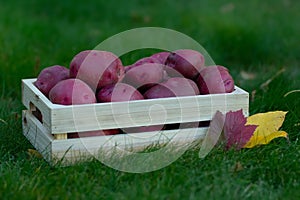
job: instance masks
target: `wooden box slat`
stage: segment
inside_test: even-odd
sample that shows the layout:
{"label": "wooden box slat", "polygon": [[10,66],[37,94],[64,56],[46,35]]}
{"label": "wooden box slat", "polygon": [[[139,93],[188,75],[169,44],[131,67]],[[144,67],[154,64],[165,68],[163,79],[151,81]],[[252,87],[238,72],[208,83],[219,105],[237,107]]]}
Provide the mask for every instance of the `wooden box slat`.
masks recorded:
{"label": "wooden box slat", "polygon": [[60,162],[66,165],[81,161],[84,161],[98,156],[97,154],[101,151],[111,151],[116,147],[128,150],[136,149],[141,150],[154,144],[157,145],[162,145],[170,142],[175,144],[178,143],[186,143],[204,139],[208,127],[200,128],[192,128],[172,130],[168,130],[157,132],[148,132],[129,134],[122,134],[107,136],[99,136],[79,138],[56,140],[54,138],[32,114],[30,111],[23,111],[22,117],[23,125],[23,133],[25,136],[31,143],[43,156],[49,163],[53,164]]}
{"label": "wooden box slat", "polygon": [[[33,84],[36,79],[21,80],[23,81],[23,103],[29,111],[31,103],[38,108],[43,114],[43,122],[46,129],[53,134],[58,134],[67,132],[86,131],[131,127],[135,127],[147,125],[168,124],[184,122],[205,121],[210,119],[217,109],[223,112],[234,111],[242,108],[245,116],[248,116],[249,95],[247,92],[236,86],[234,92],[224,94],[202,95],[184,97],[166,98],[124,102],[104,103],[99,103],[84,105],[76,105],[64,106],[51,103]],[[148,114],[151,110],[151,115]]]}
{"label": "wooden box slat", "polygon": [[[243,109],[244,115],[248,117],[249,101],[249,93],[236,86],[234,92],[223,94],[202,95],[185,97],[167,98],[122,102],[89,104],[64,106],[51,103],[34,85],[35,79],[24,79],[22,82],[22,101],[27,109],[22,114],[23,134],[51,165],[60,162],[69,165],[80,161],[84,161],[99,156],[101,152],[112,152],[117,148],[133,151],[140,151],[152,145],[163,145],[167,143],[173,143],[177,145],[189,145],[196,141],[199,143],[205,137],[208,127],[179,129],[171,130],[164,130],[157,132],[146,132],[130,134],[122,134],[107,136],[84,137],[68,139],[68,133],[119,128],[136,127],[163,124],[172,124],[190,122],[209,121],[218,109],[223,113],[233,110]],[[38,110],[42,116],[42,121],[39,121],[34,114]]]}

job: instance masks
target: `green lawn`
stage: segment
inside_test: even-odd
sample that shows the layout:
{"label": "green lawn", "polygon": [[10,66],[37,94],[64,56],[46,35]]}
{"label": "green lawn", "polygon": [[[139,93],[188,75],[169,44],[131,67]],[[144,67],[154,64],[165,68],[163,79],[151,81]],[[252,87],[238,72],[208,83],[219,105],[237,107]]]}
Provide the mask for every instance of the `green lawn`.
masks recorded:
{"label": "green lawn", "polygon": [[[300,89],[300,41],[299,36],[300,2],[291,0],[241,1],[171,1],[103,1],[97,0],[84,2],[75,0],[71,1],[46,1],[31,0],[27,1],[1,1],[0,6],[0,133],[0,199],[273,199],[300,199],[300,193],[300,93],[293,93],[285,97],[283,95],[292,90]],[[198,41],[209,53],[216,63],[229,68],[237,85],[250,92],[250,114],[275,110],[289,111],[282,128],[289,133],[289,141],[279,138],[264,146],[238,151],[225,151],[216,147],[204,160],[198,157],[198,149],[191,149],[175,162],[161,170],[142,174],[133,174],[117,171],[97,162],[83,163],[70,167],[51,167],[42,159],[28,155],[27,150],[33,148],[22,134],[21,117],[21,110],[25,109],[21,102],[21,79],[36,77],[41,69],[56,64],[68,66],[73,56],[81,50],[91,49],[107,38],[122,31],[144,26],[151,26],[169,28],[184,33]],[[255,73],[254,79],[248,80],[243,77],[241,72]],[[134,62],[129,58],[123,62]],[[261,86],[268,82],[266,88]]]}

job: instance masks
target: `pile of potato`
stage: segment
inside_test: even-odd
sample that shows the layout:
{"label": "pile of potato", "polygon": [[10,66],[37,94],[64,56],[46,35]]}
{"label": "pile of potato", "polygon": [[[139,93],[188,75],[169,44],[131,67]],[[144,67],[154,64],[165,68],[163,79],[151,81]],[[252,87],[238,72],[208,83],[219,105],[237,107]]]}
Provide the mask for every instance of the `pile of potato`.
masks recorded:
{"label": "pile of potato", "polygon": [[205,67],[205,63],[203,55],[196,51],[188,49],[182,49],[172,52],[161,52],[141,59],[129,66],[123,66],[121,60],[111,52],[95,50],[88,50],[78,53],[72,60],[70,64],[70,69],[58,65],[47,67],[40,72],[34,85],[55,104],[69,105],[108,102],[136,100],[182,96],[187,96],[203,94],[211,94],[228,92],[232,92],[234,88],[234,82],[226,67],[220,66],[213,66]]}
{"label": "pile of potato", "polygon": [[[189,49],[182,49],[171,52],[160,52],[147,57],[143,58],[128,66],[123,66],[122,62],[117,56],[110,52],[97,50],[86,50],[78,53],[71,61],[69,69],[63,66],[58,65],[47,67],[40,72],[34,85],[55,104],[68,105],[89,104],[94,103],[113,102],[173,97],[223,93],[228,93],[234,91],[234,82],[227,68],[218,65],[212,66],[205,66],[205,61],[204,57],[200,52]],[[156,127],[152,125],[150,128]],[[109,131],[105,134],[110,134]],[[116,130],[112,132],[115,134]]]}

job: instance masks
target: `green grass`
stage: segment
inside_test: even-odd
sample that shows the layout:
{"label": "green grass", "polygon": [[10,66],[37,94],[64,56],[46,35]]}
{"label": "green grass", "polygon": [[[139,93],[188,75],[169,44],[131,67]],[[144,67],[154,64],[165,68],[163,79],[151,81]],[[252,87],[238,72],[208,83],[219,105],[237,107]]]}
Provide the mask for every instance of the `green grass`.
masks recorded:
{"label": "green grass", "polygon": [[[0,150],[0,199],[155,199],[298,199],[300,195],[300,125],[299,92],[283,97],[288,91],[300,89],[300,66],[299,13],[300,5],[299,1],[275,0],[242,2],[235,0],[230,3],[222,1],[123,1],[34,1],[1,1],[0,12]],[[108,37],[125,30],[145,26],[152,26],[170,28],[184,33],[198,41],[210,54],[216,62],[229,68],[237,84],[251,93],[250,114],[275,110],[289,111],[282,128],[289,133],[289,141],[279,138],[264,146],[239,151],[215,149],[204,159],[198,158],[198,149],[191,149],[175,162],[161,170],[142,174],[132,174],[114,170],[96,161],[78,164],[70,167],[51,167],[42,159],[29,156],[26,151],[32,147],[22,134],[21,120],[20,115],[23,108],[21,101],[21,79],[36,77],[40,70],[50,65],[59,64],[67,66],[74,55],[81,50],[93,48]],[[253,80],[242,79],[241,71],[256,73]],[[272,79],[266,88],[260,88],[268,79]],[[130,63],[141,54],[124,61]],[[285,68],[284,72],[274,77],[281,68]],[[242,168],[235,168],[240,164]]]}

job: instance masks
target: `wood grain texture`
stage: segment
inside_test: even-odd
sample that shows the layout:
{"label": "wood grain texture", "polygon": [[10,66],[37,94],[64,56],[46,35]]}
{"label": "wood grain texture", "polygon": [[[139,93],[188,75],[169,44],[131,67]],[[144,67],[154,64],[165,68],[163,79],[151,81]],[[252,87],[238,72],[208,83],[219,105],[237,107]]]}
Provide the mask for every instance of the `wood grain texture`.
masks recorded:
{"label": "wood grain texture", "polygon": [[[50,164],[60,163],[64,165],[70,165],[77,162],[89,160],[100,155],[106,155],[117,150],[118,153],[129,151],[137,152],[154,145],[162,146],[167,144],[182,145],[192,145],[196,140],[199,145],[205,136],[207,131],[207,127],[170,130],[166,130],[157,132],[146,132],[131,134],[121,134],[109,136],[99,136],[67,139],[67,133],[97,130],[133,127],[145,126],[161,124],[172,124],[188,122],[209,121],[215,113],[218,110],[224,113],[231,110],[233,111],[243,109],[244,115],[248,117],[249,101],[249,93],[240,88],[235,85],[235,91],[231,93],[182,97],[166,98],[125,102],[103,103],[64,106],[51,103],[33,84],[36,79],[24,79],[22,82],[22,102],[28,110],[23,112],[23,133],[31,143],[43,156]],[[42,113],[42,123],[31,112],[37,109]]]}
{"label": "wood grain texture", "polygon": [[99,154],[105,154],[107,155],[112,152],[118,152],[118,154],[142,151],[148,147],[153,146],[158,147],[167,144],[177,146],[183,145],[188,145],[193,146],[197,140],[199,143],[204,138],[206,134],[207,128],[196,128],[192,129],[188,129],[174,130],[163,131],[155,133],[151,132],[143,133],[135,133],[134,135],[128,134],[123,134],[111,136],[103,136],[82,138],[63,140],[57,140],[53,141],[52,145],[53,149],[53,156],[57,159],[65,158],[65,162],[72,162],[81,161],[99,156]]}
{"label": "wood grain texture", "polygon": [[60,163],[64,165],[69,165],[76,162],[85,161],[97,157],[99,153],[106,153],[113,152],[116,147],[118,151],[141,151],[146,148],[153,145],[158,146],[167,144],[178,145],[193,145],[195,141],[200,141],[205,137],[207,128],[192,128],[173,130],[168,130],[156,132],[148,132],[129,134],[122,134],[107,136],[88,137],[72,139],[55,139],[29,111],[23,111],[23,133],[35,148],[42,154],[46,161],[52,164]]}
{"label": "wood grain texture", "polygon": [[118,128],[135,127],[149,125],[168,124],[184,122],[203,121],[210,120],[216,111],[219,110],[222,112],[234,111],[239,109],[243,109],[245,115],[248,116],[249,96],[247,92],[236,86],[234,92],[223,94],[203,95],[183,97],[179,97],[154,99],[124,102],[104,103],[100,103],[81,105],[64,106],[51,103],[33,84],[35,79],[23,80],[23,102],[26,107],[31,102],[42,111],[43,117],[43,121],[47,129],[53,134],[58,134],[68,132],[86,131],[110,129]]}
{"label": "wood grain texture", "polygon": [[38,151],[41,153],[46,161],[51,162],[52,160],[52,142],[54,139],[51,134],[47,133],[47,131],[41,123],[28,111],[23,110],[22,113],[22,122],[23,134],[30,142],[36,149]]}

